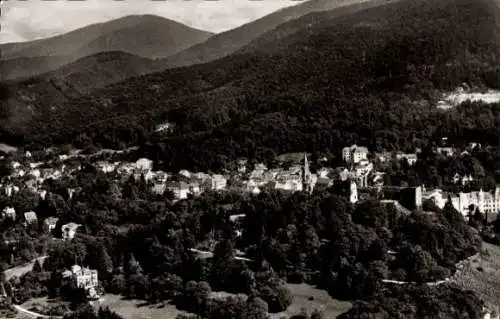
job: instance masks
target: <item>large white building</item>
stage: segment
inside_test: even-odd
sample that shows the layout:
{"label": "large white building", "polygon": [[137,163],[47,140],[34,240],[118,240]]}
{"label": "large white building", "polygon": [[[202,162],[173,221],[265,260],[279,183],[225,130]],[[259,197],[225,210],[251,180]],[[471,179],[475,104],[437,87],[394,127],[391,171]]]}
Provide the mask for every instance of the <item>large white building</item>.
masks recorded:
{"label": "large white building", "polygon": [[368,150],[366,147],[354,145],[351,145],[353,146],[343,148],[342,155],[343,160],[348,163],[352,163],[356,164],[362,160],[366,160],[368,155]]}
{"label": "large white building", "polygon": [[67,270],[63,272],[63,278],[69,279],[73,287],[83,289],[86,291],[88,297],[92,299],[98,298],[99,294],[97,293],[97,289],[99,285],[98,276],[98,270],[90,269],[85,267],[83,268],[78,265],[72,265],[71,270]]}
{"label": "large white building", "polygon": [[436,189],[428,192],[424,191],[422,195],[423,199],[432,199],[438,208],[443,208],[448,200],[450,198],[453,207],[460,212],[466,219],[471,212],[471,208],[475,210],[477,208],[482,213],[500,213],[500,188],[497,186],[493,192],[486,192],[482,190],[467,193],[463,192],[456,194],[445,194],[441,189]]}

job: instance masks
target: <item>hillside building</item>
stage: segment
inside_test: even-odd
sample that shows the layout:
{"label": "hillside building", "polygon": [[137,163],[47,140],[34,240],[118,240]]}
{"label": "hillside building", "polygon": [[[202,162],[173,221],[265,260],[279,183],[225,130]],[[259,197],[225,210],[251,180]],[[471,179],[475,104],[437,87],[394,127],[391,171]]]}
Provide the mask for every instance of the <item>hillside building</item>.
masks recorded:
{"label": "hillside building", "polygon": [[368,154],[368,150],[366,147],[354,145],[351,145],[353,146],[343,148],[342,152],[342,156],[343,160],[347,163],[355,164],[361,161],[362,160],[367,160]]}

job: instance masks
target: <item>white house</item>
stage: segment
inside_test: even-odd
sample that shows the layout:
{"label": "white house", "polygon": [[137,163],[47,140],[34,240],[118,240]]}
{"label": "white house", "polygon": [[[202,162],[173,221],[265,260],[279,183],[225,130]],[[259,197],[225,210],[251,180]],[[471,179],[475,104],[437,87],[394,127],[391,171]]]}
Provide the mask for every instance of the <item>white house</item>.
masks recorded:
{"label": "white house", "polygon": [[153,161],[146,158],[142,158],[136,161],[136,169],[142,171],[148,171],[152,170],[153,165]]}
{"label": "white house", "polygon": [[83,289],[86,291],[88,297],[92,299],[100,298],[96,290],[99,285],[98,274],[97,270],[87,268],[83,268],[77,265],[73,265],[70,270],[64,271],[62,275],[64,279],[69,279],[73,287]]}
{"label": "white house", "polygon": [[437,153],[443,155],[447,157],[450,157],[454,155],[454,149],[451,147],[437,147],[436,150]]}
{"label": "white house", "polygon": [[38,220],[37,218],[37,214],[33,211],[29,211],[29,212],[24,213],[25,221],[27,225],[35,224]]}
{"label": "white house", "polygon": [[73,239],[76,233],[77,229],[82,225],[74,223],[73,223],[70,223],[66,224],[61,227],[62,235],[63,240],[69,240]]}
{"label": "white house", "polygon": [[365,147],[354,144],[355,145],[353,145],[349,147],[344,147],[342,151],[342,157],[345,162],[350,163],[357,163],[362,160],[366,160],[368,155],[368,149]]}
{"label": "white house", "polygon": [[211,177],[211,189],[214,190],[218,191],[224,189],[227,185],[227,180],[223,175],[215,174]]}
{"label": "white house", "polygon": [[56,225],[59,219],[60,218],[52,217],[53,216],[46,218],[44,221],[44,225],[48,232],[50,232],[57,227],[56,226]]}
{"label": "white house", "polygon": [[16,212],[14,208],[10,207],[5,207],[2,211],[2,217],[5,218],[16,219]]}
{"label": "white house", "polygon": [[413,153],[397,153],[396,155],[396,159],[399,161],[403,159],[407,159],[406,160],[410,166],[414,165],[417,161],[417,155]]}

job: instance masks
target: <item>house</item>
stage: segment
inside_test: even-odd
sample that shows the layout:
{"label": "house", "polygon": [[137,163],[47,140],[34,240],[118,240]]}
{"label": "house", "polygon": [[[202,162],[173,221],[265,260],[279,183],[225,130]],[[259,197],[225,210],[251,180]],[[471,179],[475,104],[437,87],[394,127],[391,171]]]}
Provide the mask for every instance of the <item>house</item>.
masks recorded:
{"label": "house", "polygon": [[133,175],[135,180],[137,181],[140,180],[143,175],[145,177],[143,178],[147,181],[149,181],[153,179],[154,177],[154,175],[152,171],[136,171]]}
{"label": "house", "polygon": [[450,157],[454,155],[454,149],[451,147],[437,147],[436,150],[437,153],[447,157]]}
{"label": "house", "polygon": [[250,180],[251,181],[246,182],[246,191],[255,195],[259,194],[261,192],[258,186],[254,181]]}
{"label": "house", "polygon": [[468,144],[467,149],[471,151],[475,150],[476,149],[481,149],[481,147],[482,147],[480,143],[475,142],[471,142],[469,143]]}
{"label": "house", "polygon": [[349,195],[349,199],[352,205],[358,202],[358,197],[357,186],[355,182],[353,181],[350,182]]}
{"label": "house", "polygon": [[435,205],[441,209],[444,208],[445,205],[448,199],[448,195],[444,193],[441,189],[435,189],[430,191],[426,191],[424,186],[422,192],[422,199],[425,200],[431,200]]}
{"label": "house", "polygon": [[37,220],[37,215],[34,211],[31,211],[24,213],[25,223],[27,225],[29,225],[37,223],[38,219]]}
{"label": "house", "polygon": [[317,173],[318,178],[326,178],[332,173],[332,169],[330,168],[323,167],[319,169],[318,169],[316,173]]}
{"label": "house", "polygon": [[457,173],[453,176],[453,180],[452,178],[454,184],[459,184],[465,185],[475,180],[473,178],[469,173],[469,175],[465,175],[461,176],[461,175]]}
{"label": "house", "polygon": [[354,144],[355,145],[353,145],[349,147],[344,147],[342,151],[342,156],[343,160],[347,163],[357,163],[362,160],[366,160],[368,155],[368,149],[365,147]]}
{"label": "house", "polygon": [[245,173],[247,168],[246,166],[248,161],[249,160],[243,159],[241,159],[237,161],[238,172],[241,173]]}
{"label": "house", "polygon": [[2,218],[9,218],[15,220],[16,218],[16,212],[14,208],[10,207],[5,207],[2,211]]}
{"label": "house", "polygon": [[274,181],[274,188],[279,190],[292,191],[294,192],[303,190],[303,184],[301,176],[284,174],[280,176]]}
{"label": "house", "polygon": [[79,190],[75,188],[69,188],[67,189],[68,197],[71,200],[72,199],[74,194]]}
{"label": "house", "polygon": [[41,174],[40,170],[38,169],[31,169],[28,174],[38,180],[40,178]]}
{"label": "house", "polygon": [[7,185],[5,188],[5,193],[7,197],[10,197],[15,193],[19,192],[19,187],[14,185]]}
{"label": "house", "polygon": [[44,227],[48,232],[52,232],[56,227],[57,221],[58,223],[59,218],[53,217],[49,217],[44,220]]}
{"label": "house", "polygon": [[44,200],[45,200],[47,193],[47,191],[45,190],[39,190],[38,193],[41,199]]}
{"label": "house", "polygon": [[62,235],[63,240],[69,240],[73,239],[76,233],[77,229],[82,225],[74,223],[73,223],[70,223],[66,224],[61,227]]}
{"label": "house", "polygon": [[403,153],[400,152],[396,153],[396,159],[399,161],[403,160],[401,159],[406,159],[406,160],[410,166],[413,166],[417,161],[417,155],[414,153]]}
{"label": "house", "polygon": [[197,183],[192,182],[194,183],[179,182],[175,181],[168,184],[167,184],[166,188],[172,192],[177,200],[185,199],[187,198],[189,194],[196,195],[200,194],[201,193],[200,189],[200,185]]}
{"label": "house", "polygon": [[214,174],[211,179],[211,189],[214,190],[218,191],[224,189],[227,185],[227,177],[226,179],[223,175],[215,174]]}
{"label": "house", "polygon": [[168,173],[167,173],[163,171],[157,171],[153,173],[155,174],[154,175],[153,179],[155,182],[164,183],[168,180]]}
{"label": "house", "polygon": [[136,168],[137,170],[146,172],[147,171],[151,171],[153,166],[153,161],[146,158],[142,158],[136,161]]}
{"label": "house", "polygon": [[163,183],[155,183],[151,189],[151,192],[156,195],[163,195],[166,189],[167,189],[165,184]]}
{"label": "house", "polygon": [[15,170],[20,168],[21,167],[21,163],[15,161],[11,163],[11,167]]}
{"label": "house", "polygon": [[392,157],[392,156],[391,152],[383,152],[381,153],[375,153],[375,157],[379,162],[383,163],[390,162]]}
{"label": "house", "polygon": [[189,179],[190,178],[191,178],[192,173],[190,171],[186,170],[180,170],[178,174],[179,175]]}
{"label": "house", "polygon": [[465,193],[461,192],[456,196],[451,197],[452,204],[466,219],[473,208],[477,208],[482,213],[496,213],[500,212],[500,188],[497,186],[493,192],[484,192],[483,190],[472,192]]}
{"label": "house", "polygon": [[96,163],[96,167],[100,170],[105,173],[110,173],[114,171],[115,171],[116,165],[104,161],[100,161]]}
{"label": "house", "polygon": [[83,289],[87,292],[87,297],[91,299],[96,299],[100,297],[97,291],[99,287],[98,272],[97,270],[91,269],[77,265],[72,265],[71,270],[67,270],[62,273],[63,279],[69,280],[70,284],[75,288]]}

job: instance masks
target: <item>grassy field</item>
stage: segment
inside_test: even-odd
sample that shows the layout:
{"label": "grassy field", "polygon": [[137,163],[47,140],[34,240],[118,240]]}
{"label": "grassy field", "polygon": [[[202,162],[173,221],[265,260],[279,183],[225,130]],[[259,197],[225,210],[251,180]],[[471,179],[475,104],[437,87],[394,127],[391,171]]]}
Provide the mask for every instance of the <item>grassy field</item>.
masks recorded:
{"label": "grassy field", "polygon": [[[301,309],[304,308],[310,313],[315,309],[320,309],[323,313],[325,318],[335,318],[340,314],[350,309],[352,305],[348,302],[341,302],[330,297],[325,291],[317,289],[307,284],[288,284],[294,298],[293,304],[284,312],[275,314],[271,314],[271,319],[276,319],[287,318],[300,313]],[[170,304],[152,305],[144,305],[144,302],[136,300],[124,300],[119,295],[107,294],[101,302],[101,306],[107,306],[112,310],[118,313],[125,319],[174,319],[179,314],[183,312],[175,308],[175,306]],[[213,292],[212,298],[224,298],[230,296],[231,294],[220,292]]]}
{"label": "grassy field", "polygon": [[456,284],[461,288],[471,290],[477,293],[486,303],[495,308],[499,306],[500,302],[500,247],[486,243],[483,243],[483,250],[478,257],[468,261],[462,269],[458,271],[457,275],[453,277],[452,282]]}
{"label": "grassy field", "polygon": [[174,305],[168,304],[149,305],[145,305],[144,301],[134,300],[124,300],[121,296],[110,294],[106,294],[100,303],[101,307],[108,307],[120,315],[125,319],[175,319],[177,315],[184,312],[177,309]]}
{"label": "grassy field", "polygon": [[271,314],[271,319],[277,319],[290,317],[299,314],[302,308],[305,308],[309,314],[315,309],[322,310],[324,318],[332,319],[349,310],[352,306],[352,304],[348,302],[339,301],[330,297],[326,291],[318,289],[306,284],[287,284],[294,297],[294,301],[285,312],[275,314]]}

